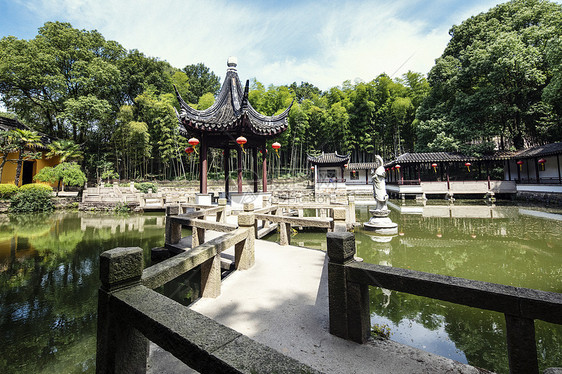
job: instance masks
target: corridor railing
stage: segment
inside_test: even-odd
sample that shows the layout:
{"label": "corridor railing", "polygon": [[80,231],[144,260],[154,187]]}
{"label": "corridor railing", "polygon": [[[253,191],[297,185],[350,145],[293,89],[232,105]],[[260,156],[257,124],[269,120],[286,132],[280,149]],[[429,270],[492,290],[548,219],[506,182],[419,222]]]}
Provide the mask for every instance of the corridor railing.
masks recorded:
{"label": "corridor railing", "polygon": [[335,232],[327,234],[329,301],[329,326],[331,334],[363,344],[370,335],[369,286],[379,287],[468,306],[500,312],[505,315],[507,344],[510,373],[538,373],[538,364],[535,337],[534,319],[538,319],[551,323],[562,324],[562,294],[510,286],[384,266],[355,261],[354,256],[356,251],[354,234],[347,232]]}

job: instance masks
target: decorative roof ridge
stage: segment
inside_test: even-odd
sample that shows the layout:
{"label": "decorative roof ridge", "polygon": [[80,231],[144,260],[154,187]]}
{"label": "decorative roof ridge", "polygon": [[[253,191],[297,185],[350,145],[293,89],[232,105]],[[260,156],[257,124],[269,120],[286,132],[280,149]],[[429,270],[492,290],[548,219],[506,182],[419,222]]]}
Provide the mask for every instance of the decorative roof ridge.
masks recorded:
{"label": "decorative roof ridge", "polygon": [[[234,105],[235,101],[238,103],[240,102],[234,98],[233,85],[232,78],[234,78],[240,86],[240,81],[235,70],[228,70],[224,82],[213,104],[209,108],[202,110],[195,109],[185,102],[174,84],[174,88],[180,105],[181,110],[186,112],[193,116],[202,117],[203,121],[207,117],[211,117],[222,107],[224,103],[230,100],[235,112],[240,110],[240,104],[237,109]],[[239,98],[242,92],[236,92]]]}

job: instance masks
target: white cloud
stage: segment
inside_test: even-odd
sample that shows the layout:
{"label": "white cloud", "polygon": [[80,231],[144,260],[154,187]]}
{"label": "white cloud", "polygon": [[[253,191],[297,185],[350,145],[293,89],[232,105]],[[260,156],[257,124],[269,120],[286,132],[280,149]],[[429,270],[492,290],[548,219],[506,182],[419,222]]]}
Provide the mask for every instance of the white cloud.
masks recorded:
{"label": "white cloud", "polygon": [[424,4],[416,0],[401,2],[379,1],[305,2],[267,8],[258,3],[220,0],[200,1],[167,0],[157,1],[44,0],[37,2],[20,3],[45,19],[69,21],[75,28],[98,29],[107,39],[116,40],[128,49],[137,49],[146,54],[166,60],[176,67],[202,62],[211,68],[217,75],[224,76],[228,55],[238,56],[240,79],[256,78],[266,85],[307,81],[323,89],[341,84],[345,79],[370,81],[383,72],[399,76],[409,70],[427,73],[450,39],[447,32],[451,25],[446,16],[444,24],[430,25],[422,18],[411,21],[403,16],[410,6]]}

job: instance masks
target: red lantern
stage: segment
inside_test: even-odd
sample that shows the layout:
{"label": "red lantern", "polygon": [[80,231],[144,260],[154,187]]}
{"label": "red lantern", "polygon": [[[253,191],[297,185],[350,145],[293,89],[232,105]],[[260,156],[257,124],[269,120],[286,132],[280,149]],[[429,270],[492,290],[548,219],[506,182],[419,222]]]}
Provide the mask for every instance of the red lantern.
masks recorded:
{"label": "red lantern", "polygon": [[241,136],[236,139],[236,142],[239,144],[245,154],[245,151],[243,146],[247,143],[247,139],[245,137]]}
{"label": "red lantern", "polygon": [[394,167],[396,167],[396,169],[400,170],[401,166],[401,165],[398,164]]}
{"label": "red lantern", "polygon": [[435,174],[436,172],[436,167],[439,165],[436,163],[432,163],[431,166],[433,167]]}
{"label": "red lantern", "polygon": [[195,152],[194,151],[194,148],[190,146],[191,147],[187,147],[185,150],[185,151],[188,155],[188,159],[190,157],[191,153]]}
{"label": "red lantern", "polygon": [[313,166],[311,166],[310,170],[311,168],[311,171],[314,171],[315,167]]}
{"label": "red lantern", "polygon": [[394,165],[391,169],[391,170],[395,170],[395,169]]}
{"label": "red lantern", "polygon": [[197,151],[195,147],[195,146],[199,144],[199,140],[196,138],[193,137],[189,139],[188,142],[193,148],[193,152],[194,150],[196,154],[197,152]]}
{"label": "red lantern", "polygon": [[470,168],[471,164],[470,162],[466,162],[465,165],[467,168],[468,172],[470,172]]}
{"label": "red lantern", "polygon": [[348,164],[344,164],[344,167],[347,168],[348,168]]}
{"label": "red lantern", "polygon": [[525,163],[521,160],[517,161],[517,163],[518,167],[519,165],[519,169],[521,172],[522,168],[522,165]]}
{"label": "red lantern", "polygon": [[272,148],[274,149],[276,153],[278,158],[280,157],[278,151],[281,147],[281,144],[277,142],[276,142],[272,144]]}
{"label": "red lantern", "polygon": [[547,161],[544,159],[539,159],[538,162],[539,164],[543,164]]}

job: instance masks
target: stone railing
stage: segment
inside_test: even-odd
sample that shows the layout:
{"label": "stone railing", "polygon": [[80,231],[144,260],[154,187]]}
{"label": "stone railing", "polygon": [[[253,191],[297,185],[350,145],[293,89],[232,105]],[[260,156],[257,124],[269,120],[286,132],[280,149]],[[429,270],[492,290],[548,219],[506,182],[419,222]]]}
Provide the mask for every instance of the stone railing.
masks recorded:
{"label": "stone railing", "polygon": [[356,252],[354,234],[347,232],[334,232],[327,235],[329,302],[329,325],[330,333],[339,337],[364,344],[370,334],[369,285],[488,310],[504,313],[506,322],[506,332],[510,373],[538,373],[538,364],[535,337],[534,319],[538,319],[552,323],[562,324],[562,294],[490,283],[371,264],[355,261],[354,256]]}
{"label": "stone railing", "polygon": [[[209,242],[193,249],[192,254],[183,258],[179,255],[161,263],[143,270],[143,250],[139,248],[115,248],[100,255],[100,270],[101,286],[99,291],[98,308],[96,373],[145,373],[150,340],[169,352],[187,365],[201,373],[258,373],[319,373],[313,369],[204,316],[156,292],[152,288],[201,263],[212,260],[220,242]],[[220,241],[223,245],[232,238]]]}
{"label": "stone railing", "polygon": [[[167,207],[165,249],[174,248],[176,255],[143,270],[143,250],[139,248],[115,248],[100,255],[100,276],[102,284],[99,291],[96,369],[97,373],[145,373],[149,341],[154,342],[192,368],[202,373],[232,372],[237,373],[270,372],[274,373],[317,372],[313,369],[248,338],[237,332],[185,307],[152,290],[199,266],[201,270],[201,297],[217,297],[220,293],[221,282],[220,253],[233,246],[235,251],[235,269],[242,270],[252,267],[254,263],[254,227],[255,217],[251,211],[238,214],[238,225],[224,224],[225,201],[221,206],[184,213],[185,206]],[[191,226],[193,234],[191,246],[182,246],[181,226]],[[221,236],[205,242],[205,230],[226,232]],[[206,221],[205,216],[216,213],[218,222]]]}

